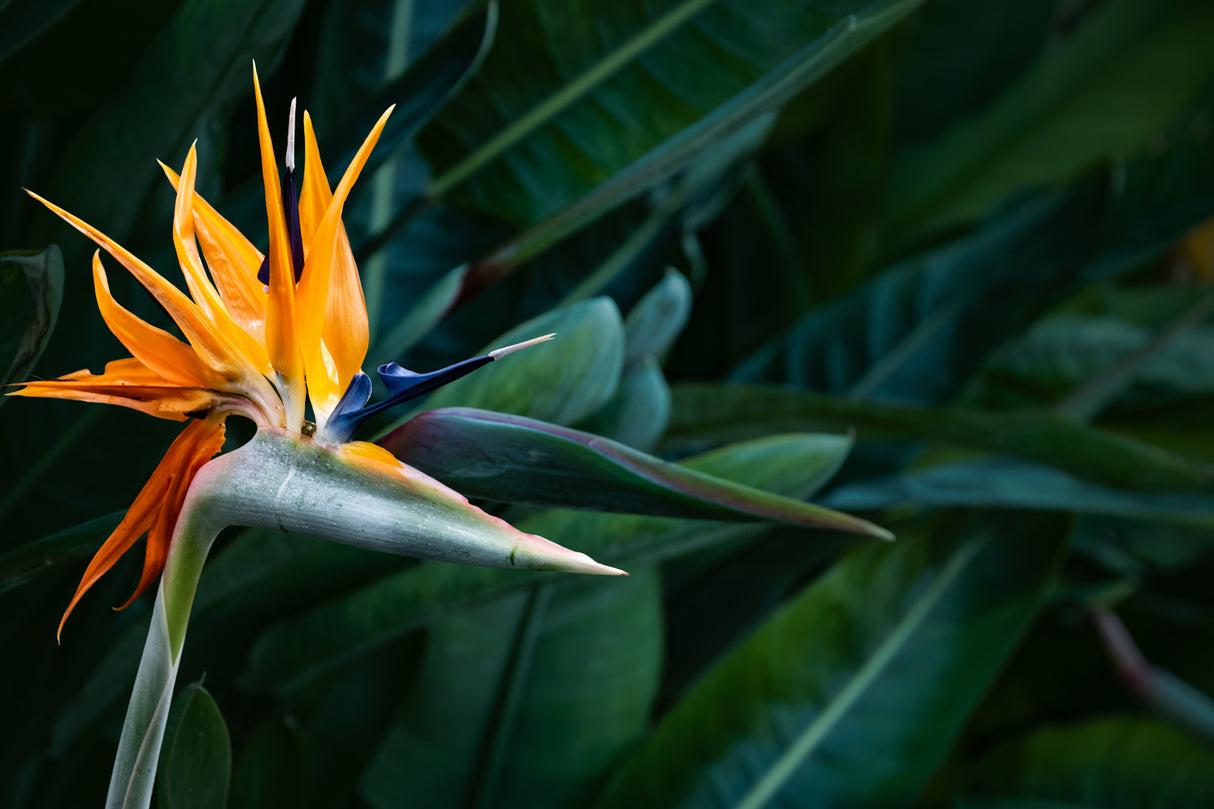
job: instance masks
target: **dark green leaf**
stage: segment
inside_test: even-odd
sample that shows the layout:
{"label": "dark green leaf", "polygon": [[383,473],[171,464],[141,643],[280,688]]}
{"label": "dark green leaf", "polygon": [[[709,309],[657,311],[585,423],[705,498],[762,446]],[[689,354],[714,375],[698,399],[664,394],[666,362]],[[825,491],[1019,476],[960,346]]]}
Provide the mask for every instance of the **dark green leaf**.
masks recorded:
{"label": "dark green leaf", "polygon": [[1066,44],[1050,52],[994,103],[943,136],[907,152],[898,165],[890,194],[890,214],[895,229],[907,239],[981,216],[992,204],[1019,190],[1072,179],[1078,172],[1102,158],[1127,155],[1170,124],[1214,72],[1214,54],[1202,45],[1214,35],[1214,8],[1201,0],[1112,0],[1091,16]]}
{"label": "dark green leaf", "polygon": [[966,0],[937,0],[925,6],[907,25],[907,51],[897,66],[896,122],[899,135],[912,141],[934,134],[954,119],[991,100],[1009,81],[1014,80],[1045,45],[1058,7],[1058,0],[987,0],[979,5]]}
{"label": "dark green leaf", "polygon": [[64,272],[62,256],[57,246],[53,245],[42,251],[12,251],[0,253],[0,336],[0,367],[5,369],[0,376],[0,386],[28,380],[55,328],[63,296]]}
{"label": "dark green leaf", "polygon": [[684,385],[673,388],[674,409],[669,435],[723,441],[783,430],[857,430],[859,438],[911,437],[1013,455],[1051,465],[1091,481],[1120,488],[1153,492],[1209,490],[1214,484],[1214,470],[1208,465],[1124,436],[1071,422],[1041,411],[986,412],[977,410],[921,408],[909,405],[871,403],[771,386]]}
{"label": "dark green leaf", "polygon": [[1099,807],[1103,809],[1194,809],[1207,806],[1214,791],[1214,753],[1177,729],[1152,720],[1124,717],[1105,717],[1078,724],[1040,729],[993,751],[978,764],[960,809],[1050,809],[1054,807]]}
{"label": "dark green leaf", "polygon": [[1079,278],[1102,278],[1136,267],[1161,253],[1186,232],[1214,212],[1214,192],[1194,180],[1214,171],[1214,143],[1200,135],[1200,115],[1161,150],[1131,160],[1111,182],[1099,176],[1078,184],[1065,196],[1039,195],[1003,211],[970,235],[892,266],[845,298],[813,311],[738,367],[733,376],[736,380],[785,382],[818,390],[850,393],[858,398],[894,398],[906,401],[935,402],[951,394],[987,353],[1046,310]]}
{"label": "dark green leaf", "polygon": [[623,769],[599,807],[726,807],[757,809],[777,799],[781,806],[908,806],[946,755],[971,712],[1033,619],[1050,588],[1066,535],[1058,520],[998,514],[966,520],[951,531],[931,530],[895,545],[865,547],[842,560],[723,660],[671,711]]}
{"label": "dark green leaf", "polygon": [[573,423],[595,411],[611,397],[619,383],[624,351],[624,332],[618,309],[609,298],[596,298],[542,315],[507,332],[481,353],[552,333],[557,335],[554,340],[508,356],[444,387],[425,400],[425,410],[455,405],[490,409],[563,424]]}
{"label": "dark green leaf", "polygon": [[656,360],[646,356],[625,373],[614,396],[590,418],[579,424],[584,431],[605,437],[638,450],[650,453],[663,436],[670,416],[671,395],[669,387]]}
{"label": "dark green leaf", "polygon": [[[815,506],[696,472],[587,433],[523,418],[462,407],[424,413],[379,442],[395,455],[468,495],[505,502],[704,519],[752,520],[765,519],[811,527],[830,528],[892,539],[888,532],[855,517],[827,512]],[[834,475],[850,449],[850,439],[840,436],[816,436],[814,448],[803,457],[804,473],[821,485]],[[800,436],[802,446],[810,439]]]}
{"label": "dark green leaf", "polygon": [[1078,512],[1139,517],[1200,519],[1208,517],[1214,509],[1214,493],[1133,493],[1093,484],[1047,466],[1008,459],[982,460],[944,464],[902,474],[850,484],[832,492],[826,500],[832,507],[849,510],[877,510],[914,505],[926,507],[954,506],[1008,508]]}
{"label": "dark green leaf", "polygon": [[305,767],[299,739],[286,725],[283,718],[275,715],[258,722],[247,736],[236,763],[232,784],[230,806],[234,809],[262,809],[276,805],[301,807],[306,804],[306,783],[300,776]]}
{"label": "dark green leaf", "polygon": [[[246,683],[256,689],[290,692],[351,659],[450,612],[554,579],[553,575],[423,562],[292,620],[275,625],[260,638],[251,653]],[[580,512],[549,512],[519,523],[520,530],[539,534],[623,567],[671,557],[732,539],[752,535],[759,529],[750,525],[708,523],[647,516],[591,514]],[[722,448],[685,461],[687,468],[796,499],[808,496],[822,481],[818,470],[805,470],[804,459],[817,445],[817,436],[780,436]]]}
{"label": "dark green leaf", "polygon": [[[569,14],[563,4],[549,0],[509,3],[502,14],[501,37],[524,47],[491,52],[484,69],[425,132],[419,141],[436,171],[429,193],[452,198],[513,221],[532,222],[577,198],[661,146],[671,151],[680,148],[671,138],[692,139],[695,130],[725,124],[726,131],[787,99],[920,4],[914,0],[871,2],[852,0],[809,9],[788,0],[765,0],[761,6],[717,0],[671,0],[651,5],[596,3],[589,13]],[[661,179],[661,172],[650,172],[636,190]],[[707,70],[715,78],[711,83],[701,80]]]}
{"label": "dark green leaf", "polygon": [[0,4],[0,62],[15,53],[69,12],[76,6],[79,0],[7,0]]}
{"label": "dark green leaf", "polygon": [[185,688],[172,709],[176,722],[171,717],[161,752],[161,763],[159,769],[159,803],[162,809],[223,809],[226,805],[231,769],[231,743],[226,724],[218,706],[208,691],[198,683]]}
{"label": "dark green leaf", "polygon": [[[168,164],[179,164],[189,144],[213,121],[224,101],[247,96],[251,88],[251,61],[257,58],[269,66],[304,6],[303,0],[260,0],[237,4],[217,4],[204,0],[184,0],[170,24],[150,44],[133,79],[84,126],[59,159],[57,174],[45,194],[60,206],[89,221],[97,221],[107,233],[121,240],[129,231],[152,183],[164,180],[152,156],[160,154]],[[198,36],[199,31],[224,32],[225,36]]]}
{"label": "dark green leaf", "polygon": [[55,565],[87,558],[97,551],[104,540],[120,522],[122,512],[103,516],[24,545],[0,556],[0,593],[6,592],[37,576],[39,572]]}
{"label": "dark green leaf", "polygon": [[363,793],[374,806],[395,807],[403,794],[430,807],[534,807],[537,784],[542,784],[544,806],[578,806],[615,756],[642,735],[658,678],[661,654],[660,593],[655,569],[643,567],[619,587],[610,582],[581,580],[541,586],[526,597],[513,596],[443,621],[432,627],[420,682],[363,781]]}
{"label": "dark green leaf", "polygon": [[631,309],[624,321],[625,337],[625,367],[641,362],[648,355],[660,361],[685,327],[691,311],[692,299],[691,286],[683,275],[669,267],[663,279]]}

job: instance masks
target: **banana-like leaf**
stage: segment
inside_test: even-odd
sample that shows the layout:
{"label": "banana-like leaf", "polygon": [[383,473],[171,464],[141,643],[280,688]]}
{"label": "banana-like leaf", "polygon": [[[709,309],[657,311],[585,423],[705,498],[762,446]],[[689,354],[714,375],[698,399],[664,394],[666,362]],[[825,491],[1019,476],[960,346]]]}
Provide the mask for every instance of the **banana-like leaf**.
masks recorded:
{"label": "banana-like leaf", "polygon": [[[403,460],[475,497],[514,503],[704,519],[767,520],[860,533],[890,539],[892,535],[866,521],[718,478],[644,454],[624,445],[586,433],[530,419],[466,408],[427,411],[379,442]],[[819,485],[834,475],[850,449],[850,439],[840,436],[817,436],[815,449],[804,457],[806,471]]]}
{"label": "banana-like leaf", "polygon": [[0,555],[0,594],[20,585],[54,565],[86,558],[95,553],[107,536],[111,534],[122,518],[122,513],[114,513],[91,520],[26,544]]}
{"label": "banana-like leaf", "polygon": [[431,409],[457,405],[489,409],[564,424],[574,423],[594,412],[610,398],[618,386],[623,363],[624,347],[623,324],[617,307],[610,298],[600,297],[551,311],[508,331],[481,353],[551,333],[557,334],[555,339],[504,358],[442,388],[425,400],[424,409]]}
{"label": "banana-like leaf", "polygon": [[640,300],[629,312],[624,322],[626,347],[624,363],[626,367],[641,362],[647,355],[659,360],[663,359],[686,325],[691,313],[693,292],[690,284],[684,275],[668,267],[663,279]]}
{"label": "banana-like leaf", "polygon": [[0,62],[21,50],[27,44],[73,9],[81,0],[4,0],[0,5]]}
{"label": "banana-like leaf", "polygon": [[662,721],[652,735],[624,765],[597,809],[660,807],[755,809],[777,803],[782,807],[909,806],[950,749],[972,711],[1036,615],[1050,589],[1065,543],[1064,521],[1023,515],[994,514],[968,519],[944,532],[935,527],[895,546],[868,546],[843,559],[726,657]]}
{"label": "banana-like leaf", "polygon": [[362,780],[362,794],[372,806],[382,809],[398,806],[401,794],[434,809],[464,807],[533,807],[536,802],[536,784],[543,784],[543,806],[580,806],[614,758],[643,735],[661,670],[662,633],[660,580],[654,567],[643,567],[624,582],[596,582],[624,585],[605,589],[591,582],[546,584],[453,616],[430,627],[419,679]]}
{"label": "banana-like leaf", "polygon": [[1214,791],[1214,753],[1174,727],[1149,719],[1109,716],[1069,725],[1043,728],[995,749],[976,764],[958,809],[1044,809],[1048,807],[1090,806],[1105,809],[1136,809],[1147,806],[1163,809],[1196,809],[1207,806]]}
{"label": "banana-like leaf", "polygon": [[198,682],[185,687],[171,711],[159,768],[159,796],[161,809],[224,809],[227,803],[232,760],[231,741],[223,715],[213,696]]}
{"label": "banana-like leaf", "polygon": [[909,405],[874,403],[768,386],[681,385],[673,387],[674,413],[669,430],[670,436],[724,441],[780,430],[856,429],[860,439],[905,436],[1012,455],[1054,466],[1075,476],[1108,486],[1145,492],[1206,491],[1214,489],[1214,467],[1143,442],[1099,429],[1071,422],[1041,411],[989,412],[949,408],[923,408]]}
{"label": "banana-like leaf", "polygon": [[[53,245],[41,251],[12,251],[0,253],[0,366],[0,386],[27,380],[46,346],[55,327],[63,297],[64,271],[62,256],[57,246]],[[0,397],[0,406],[6,400]]]}
{"label": "banana-like leaf", "polygon": [[[561,0],[521,0],[503,7],[500,36],[528,48],[491,52],[482,71],[422,133],[419,142],[435,173],[428,192],[516,222],[530,222],[567,204],[659,148],[679,150],[679,142],[724,121],[727,132],[737,127],[739,108],[745,108],[744,122],[780,104],[918,6],[920,0],[853,0],[805,5],[791,0],[667,0],[648,4],[590,3],[575,15]],[[650,171],[633,193],[663,178],[663,173]],[[756,110],[752,102],[761,98],[765,106]]]}
{"label": "banana-like leaf", "polygon": [[1214,8],[1201,0],[1112,0],[1093,14],[1065,44],[1044,54],[1036,66],[991,105],[944,135],[907,152],[897,167],[890,193],[890,218],[904,240],[978,218],[993,204],[1017,191],[1067,180],[1102,158],[1126,156],[1170,124],[1214,72],[1214,54],[1202,45],[1214,36]]}
{"label": "banana-like leaf", "polygon": [[1077,280],[1107,277],[1130,270],[1163,253],[1190,229],[1214,213],[1214,189],[1198,180],[1214,172],[1214,145],[1194,134],[1205,109],[1169,137],[1167,149],[1147,152],[1124,165],[1114,178],[1095,176],[1077,184],[1065,194],[1038,194],[1007,208],[961,239],[896,263],[847,296],[811,312],[756,351],[732,372],[733,380],[777,382],[864,399],[885,398],[930,404],[949,398],[989,353],[1049,308]]}
{"label": "banana-like leaf", "polygon": [[[302,615],[274,625],[261,636],[253,648],[245,678],[246,685],[259,690],[290,693],[347,662],[455,609],[468,607],[544,582],[545,575],[423,562]],[[597,514],[568,511],[547,513],[520,523],[521,530],[540,531],[620,564],[639,565],[758,533],[762,527],[753,524],[711,523],[645,516]],[[797,499],[810,496],[822,480],[817,470],[805,470],[804,458],[818,446],[817,436],[778,436],[722,448],[683,462],[693,470]]]}
{"label": "banana-like leaf", "polygon": [[1089,483],[1048,466],[1009,459],[983,459],[943,464],[896,475],[853,483],[833,491],[826,499],[835,508],[876,510],[909,506],[1011,508],[1170,519],[1180,518],[1208,522],[1214,511],[1214,491],[1195,493],[1158,493],[1128,492]]}
{"label": "banana-like leaf", "polygon": [[653,357],[646,357],[625,371],[615,395],[592,416],[578,425],[584,431],[601,436],[644,452],[652,452],[664,434],[670,417],[671,403],[670,389],[658,363]]}

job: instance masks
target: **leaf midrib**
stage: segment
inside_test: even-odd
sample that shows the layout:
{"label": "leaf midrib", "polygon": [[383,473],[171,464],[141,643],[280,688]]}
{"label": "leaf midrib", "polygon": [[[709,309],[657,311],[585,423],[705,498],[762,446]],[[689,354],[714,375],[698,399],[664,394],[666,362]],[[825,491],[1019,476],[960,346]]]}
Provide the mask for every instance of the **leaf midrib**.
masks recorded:
{"label": "leaf midrib", "polygon": [[734,809],[761,809],[779,792],[803,762],[842,719],[844,715],[863,695],[904,646],[968,564],[975,558],[986,542],[973,540],[955,552],[937,578],[923,593],[897,626],[886,637],[864,664],[815,718],[734,807]]}
{"label": "leaf midrib", "polygon": [[427,196],[440,197],[527,136],[532,131],[554,117],[608,79],[640,54],[660,41],[696,14],[718,0],[685,0],[639,31],[559,90],[510,124],[462,160],[431,181],[427,189]]}

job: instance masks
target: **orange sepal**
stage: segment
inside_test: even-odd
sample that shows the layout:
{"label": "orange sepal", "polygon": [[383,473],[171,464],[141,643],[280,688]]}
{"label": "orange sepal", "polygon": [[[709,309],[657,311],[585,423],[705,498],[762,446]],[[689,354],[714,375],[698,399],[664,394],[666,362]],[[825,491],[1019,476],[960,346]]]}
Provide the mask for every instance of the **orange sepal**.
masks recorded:
{"label": "orange sepal", "polygon": [[36,194],[26,191],[32,196],[112,255],[143,285],[164,308],[205,362],[216,370],[229,368],[232,352],[230,346],[225,345],[208,320],[193,301],[144,262],[94,227]]}
{"label": "orange sepal", "polygon": [[[304,118],[305,150],[305,175],[301,206],[301,229],[309,235],[307,259],[299,288],[300,334],[311,400],[318,414],[327,414],[335,406],[352,378],[360,369],[367,350],[369,334],[366,307],[356,265],[341,220],[344,204],[393,110],[389,107],[369,133],[344,174],[335,192],[331,193],[323,169],[310,117],[305,111]],[[323,210],[323,214],[317,222],[317,213]]]}
{"label": "orange sepal", "polygon": [[[171,536],[189,484],[198,469],[223,447],[224,425],[220,418],[191,422],[175,440],[128,510],[121,523],[105,542],[90,562],[78,587],[61,620],[57,633],[58,639],[69,615],[82,597],[144,533],[149,533],[142,578],[135,593],[127,604],[144,591],[163,569]],[[167,534],[162,528],[163,524],[168,526]]]}
{"label": "orange sepal", "polygon": [[223,334],[256,371],[257,376],[266,375],[271,371],[265,347],[232,319],[224,302],[203,267],[195,238],[194,219],[194,188],[197,166],[196,146],[191,145],[178,183],[173,225],[175,249],[192,298],[209,318],[216,329]]}
{"label": "orange sepal", "polygon": [[210,387],[221,383],[210,370],[200,362],[194,350],[169,333],[144,321],[116,302],[111,293],[107,276],[100,259],[100,251],[94,251],[93,268],[95,294],[101,316],[113,334],[144,366],[167,382],[183,386]]}
{"label": "orange sepal", "polygon": [[20,390],[10,391],[7,395],[46,398],[52,398],[120,405],[160,418],[178,421],[184,420],[188,414],[210,410],[224,399],[209,388],[180,386],[164,379],[135,358],[128,358],[107,363],[104,374],[94,375],[86,369],[51,380],[16,383],[22,386]]}
{"label": "orange sepal", "polygon": [[297,336],[295,301],[295,279],[278,171],[257,73],[254,66],[254,81],[262,171],[269,232],[269,291],[266,326],[266,345],[270,361],[280,377],[284,403],[287,407],[287,428],[299,430],[304,414],[305,391],[303,361]]}
{"label": "orange sepal", "polygon": [[[256,276],[263,259],[262,253],[236,228],[195,192],[193,199],[193,211],[196,233],[213,280],[230,314],[255,340],[265,345],[266,294]],[[159,163],[174,189],[178,188],[180,179],[176,172],[163,163]]]}

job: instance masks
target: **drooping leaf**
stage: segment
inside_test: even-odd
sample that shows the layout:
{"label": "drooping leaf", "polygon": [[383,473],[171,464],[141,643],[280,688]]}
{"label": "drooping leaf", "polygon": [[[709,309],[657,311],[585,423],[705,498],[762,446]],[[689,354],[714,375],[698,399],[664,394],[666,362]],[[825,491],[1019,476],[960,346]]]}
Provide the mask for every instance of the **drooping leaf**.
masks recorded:
{"label": "drooping leaf", "polygon": [[664,719],[643,746],[626,763],[597,807],[728,807],[756,809],[777,800],[783,806],[908,806],[946,755],[970,713],[1038,611],[1050,587],[1066,537],[1059,520],[994,514],[966,520],[949,531],[931,530],[894,546],[861,548],[837,564],[725,658]]}
{"label": "drooping leaf", "polygon": [[[812,505],[714,477],[649,456],[621,444],[586,433],[530,419],[465,408],[425,412],[382,440],[381,444],[409,464],[443,480],[468,495],[505,502],[704,519],[752,520],[763,519],[890,538],[888,532],[850,515],[828,513]],[[850,439],[843,436],[815,436],[814,447],[803,456],[804,473],[819,486],[835,474],[850,448]],[[810,440],[802,435],[800,443],[804,446]]]}
{"label": "drooping leaf", "polygon": [[527,807],[536,803],[536,786],[542,784],[544,806],[578,806],[615,756],[643,733],[658,677],[661,652],[660,602],[656,570],[644,567],[620,587],[585,586],[571,581],[542,585],[527,596],[515,595],[442,621],[431,628],[420,688],[416,688],[363,780],[363,793],[375,807],[392,807],[404,794],[435,808],[464,806]]}
{"label": "drooping leaf", "polygon": [[1174,727],[1153,720],[1127,717],[1103,717],[1068,726],[1048,727],[1034,731],[989,753],[978,763],[969,779],[966,797],[957,805],[963,809],[1033,809],[1057,806],[1096,806],[1106,809],[1138,809],[1143,806],[1164,809],[1194,809],[1205,806],[1214,792],[1214,753]]}
{"label": "drooping leaf", "polygon": [[906,239],[981,216],[992,204],[1019,190],[1067,180],[1102,158],[1127,155],[1170,124],[1214,72],[1214,56],[1199,44],[1214,36],[1214,12],[1206,2],[1197,1],[1114,0],[1089,17],[1071,39],[1042,58],[995,102],[941,137],[908,151],[898,165],[890,194],[890,214],[894,226]]}
{"label": "drooping leaf", "polygon": [[1012,459],[981,459],[933,466],[900,474],[849,484],[832,492],[826,500],[835,508],[852,510],[897,508],[902,506],[1014,508],[1141,517],[1206,519],[1214,507],[1214,491],[1184,493],[1156,492],[1129,492],[1088,482],[1051,467]]}
{"label": "drooping leaf", "polygon": [[226,723],[216,701],[201,684],[191,684],[185,688],[174,706],[161,753],[159,803],[162,809],[223,809],[227,804],[232,759],[231,742]]}
{"label": "drooping leaf", "polygon": [[1126,164],[1112,184],[1097,176],[1078,184],[1065,195],[1035,195],[991,218],[975,232],[944,246],[897,263],[846,297],[814,310],[751,356],[732,373],[734,380],[783,382],[823,391],[848,392],[859,398],[891,398],[928,403],[947,397],[992,349],[1040,315],[1079,279],[1103,278],[1136,267],[1160,254],[1187,231],[1214,212],[1214,192],[1194,180],[1214,170],[1214,146],[1191,133],[1191,126],[1176,134],[1163,151],[1149,152]]}
{"label": "drooping leaf", "polygon": [[[758,114],[751,103],[767,91],[766,110],[809,83],[918,5],[914,0],[871,2],[856,0],[810,8],[783,0],[766,0],[761,6],[717,0],[671,0],[649,5],[594,4],[585,14],[569,14],[563,5],[545,0],[529,0],[504,7],[500,35],[508,41],[526,43],[525,51],[491,52],[483,71],[422,134],[421,145],[436,172],[428,191],[516,222],[532,222],[580,196],[658,148],[678,149],[673,137],[690,138],[693,127],[708,128],[746,107],[746,121]],[[715,77],[711,84],[699,80],[707,70]],[[651,172],[650,184],[662,177]]]}
{"label": "drooping leaf", "polygon": [[261,809],[276,802],[300,807],[306,803],[306,785],[299,777],[305,766],[297,735],[290,730],[280,716],[270,716],[258,722],[245,738],[243,747],[236,761],[232,780],[230,809]]}
{"label": "drooping leaf", "polygon": [[[304,4],[301,0],[261,0],[229,6],[194,0],[184,0],[170,24],[151,43],[132,82],[83,127],[58,161],[56,176],[45,192],[55,203],[89,221],[104,222],[106,232],[120,241],[129,231],[152,183],[163,179],[151,155],[161,154],[171,162],[195,139],[223,102],[247,94],[251,77],[249,67],[254,58],[268,65],[284,39],[289,35]],[[199,37],[197,31],[233,32],[231,36]]]}
{"label": "drooping leaf", "polygon": [[1040,410],[993,412],[955,408],[922,408],[909,405],[864,402],[771,386],[682,385],[673,387],[673,418],[668,432],[673,436],[725,441],[782,430],[857,430],[859,439],[894,437],[917,438],[1013,455],[1047,464],[1095,482],[1124,489],[1154,492],[1209,490],[1214,484],[1214,470],[1209,465],[1118,434],[1067,421]]}
{"label": "drooping leaf", "polygon": [[[300,688],[334,667],[455,609],[470,607],[547,580],[546,575],[422,562],[343,598],[268,629],[254,646],[246,676],[248,685],[259,690],[286,692]],[[591,514],[580,512],[550,512],[518,523],[521,530],[537,532],[631,567],[758,532],[758,527],[744,524],[719,524],[646,516]],[[816,436],[781,436],[725,447],[683,462],[693,470],[797,499],[809,496],[823,482],[817,470],[806,471],[802,461],[817,443]]]}
{"label": "drooping leaf", "polygon": [[[42,251],[12,251],[0,253],[0,331],[0,379],[0,386],[28,380],[55,328],[63,296],[64,270],[61,252],[53,245]],[[1,405],[6,399],[0,398]]]}
{"label": "drooping leaf", "polygon": [[24,583],[37,575],[41,571],[55,565],[87,558],[95,552],[118,524],[123,514],[117,513],[100,517],[16,548],[0,556],[0,594]]}
{"label": "drooping leaf", "polygon": [[1057,0],[990,0],[979,5],[963,0],[937,0],[924,6],[906,25],[906,52],[897,65],[896,128],[903,140],[922,140],[993,98],[1018,76],[1046,45],[1057,10]]}

